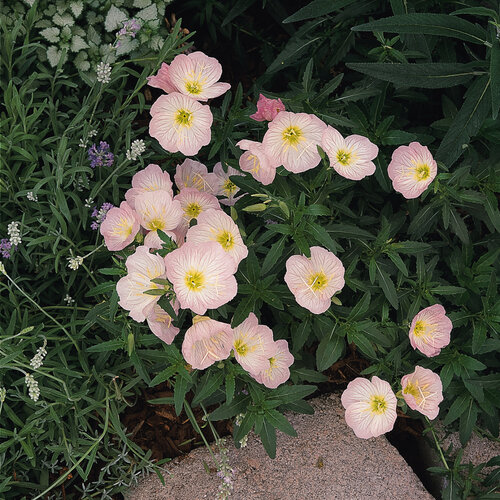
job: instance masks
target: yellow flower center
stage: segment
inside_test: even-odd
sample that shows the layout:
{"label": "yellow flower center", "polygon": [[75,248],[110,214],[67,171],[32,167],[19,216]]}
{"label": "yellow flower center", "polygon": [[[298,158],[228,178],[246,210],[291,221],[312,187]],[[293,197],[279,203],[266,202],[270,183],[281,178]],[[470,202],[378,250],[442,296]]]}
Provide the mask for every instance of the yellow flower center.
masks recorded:
{"label": "yellow flower center", "polygon": [[282,139],[285,145],[295,147],[299,143],[302,138],[303,133],[302,133],[301,129],[295,126],[289,126],[283,131],[282,135]]}
{"label": "yellow flower center", "polygon": [[122,237],[126,239],[132,232],[132,225],[129,220],[125,219],[126,218],[121,218],[119,223],[116,226],[113,231],[113,234]]}
{"label": "yellow flower center", "polygon": [[237,187],[233,182],[228,179],[224,182],[223,187],[223,189],[227,194],[229,196],[235,192],[238,188]]}
{"label": "yellow flower center", "polygon": [[343,165],[345,166],[349,165],[349,164],[351,160],[351,153],[342,149],[337,152],[337,161]]}
{"label": "yellow flower center", "polygon": [[202,87],[200,83],[196,81],[188,81],[190,82],[186,82],[185,88],[188,93],[197,95],[201,93],[202,91]]}
{"label": "yellow flower center", "polygon": [[319,272],[319,273],[312,274],[309,276],[308,283],[309,287],[314,291],[320,291],[324,289],[327,285],[329,281],[327,277],[323,272]]}
{"label": "yellow flower center", "polygon": [[149,221],[149,229],[153,231],[156,230],[163,230],[165,223],[164,225],[164,221],[158,218],[157,218]]}
{"label": "yellow flower center", "polygon": [[373,395],[370,399],[370,406],[371,412],[378,415],[383,414],[386,412],[387,408],[387,403],[384,397],[383,396]]}
{"label": "yellow flower center", "polygon": [[185,283],[188,289],[191,291],[199,292],[204,288],[204,284],[205,280],[203,273],[195,270],[191,270],[186,273],[185,278]]}
{"label": "yellow flower center", "polygon": [[272,369],[276,364],[276,358],[272,357],[270,358],[269,359],[270,366],[269,369]]}
{"label": "yellow flower center", "polygon": [[261,167],[259,159],[255,155],[251,154],[246,158],[249,160],[253,160],[253,167],[251,170],[251,172],[257,174]]}
{"label": "yellow flower center", "polygon": [[426,333],[427,326],[428,326],[426,322],[422,320],[417,320],[419,321],[416,321],[413,333],[416,337],[421,337],[425,335]]}
{"label": "yellow flower center", "polygon": [[426,390],[430,384],[419,385],[418,380],[413,384],[409,382],[403,390],[403,394],[409,394],[413,396],[418,406],[425,406],[425,400],[429,397],[434,395],[430,391]]}
{"label": "yellow flower center", "polygon": [[248,351],[248,345],[241,339],[237,339],[234,344],[234,349],[240,356],[244,356]]}
{"label": "yellow flower center", "polygon": [[198,203],[194,202],[189,204],[188,204],[186,208],[184,210],[185,213],[190,219],[195,218],[201,213],[202,209],[202,208]]}
{"label": "yellow flower center", "polygon": [[430,167],[426,164],[418,164],[415,169],[415,173],[414,174],[415,180],[419,181],[423,181],[427,179],[430,175]]}
{"label": "yellow flower center", "polygon": [[189,111],[184,109],[179,109],[176,114],[175,119],[176,123],[181,126],[185,127],[189,127],[192,125],[193,117],[193,113]]}
{"label": "yellow flower center", "polygon": [[235,245],[235,243],[233,235],[228,231],[221,231],[217,236],[216,241],[227,251],[231,250]]}

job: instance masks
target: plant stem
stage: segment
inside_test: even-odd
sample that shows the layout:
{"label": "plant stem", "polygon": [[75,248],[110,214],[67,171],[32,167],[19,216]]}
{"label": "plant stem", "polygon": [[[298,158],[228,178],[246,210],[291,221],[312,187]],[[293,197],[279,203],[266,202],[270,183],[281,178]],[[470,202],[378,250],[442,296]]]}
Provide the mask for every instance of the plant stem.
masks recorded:
{"label": "plant stem", "polygon": [[431,432],[434,439],[435,444],[440,456],[442,461],[444,465],[447,470],[450,470],[446,460],[444,456],[443,452],[436,435],[433,427],[428,417],[425,417],[425,419]]}

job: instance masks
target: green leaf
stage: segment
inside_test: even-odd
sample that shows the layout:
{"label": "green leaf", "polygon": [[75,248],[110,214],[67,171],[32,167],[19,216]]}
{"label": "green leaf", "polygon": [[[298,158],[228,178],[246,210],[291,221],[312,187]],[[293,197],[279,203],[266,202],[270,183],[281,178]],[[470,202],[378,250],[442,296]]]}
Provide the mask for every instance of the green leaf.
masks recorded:
{"label": "green leaf", "polygon": [[306,40],[302,38],[296,37],[291,38],[285,47],[268,67],[266,73],[268,74],[276,72],[296,62],[299,58],[306,50],[312,51],[315,49],[310,46],[323,38],[318,36],[311,39]]}
{"label": "green leaf", "polygon": [[498,209],[498,202],[496,196],[493,192],[489,191],[485,193],[484,207],[488,216],[488,217],[495,228],[497,232],[500,232],[500,213]]}
{"label": "green leaf", "polygon": [[284,19],[282,22],[284,24],[316,18],[341,9],[355,2],[357,0],[314,0],[290,16]]}
{"label": "green leaf", "polygon": [[368,310],[371,298],[370,292],[365,292],[362,298],[358,301],[349,314],[348,319],[350,321],[355,321],[362,318]]}
{"label": "green leaf", "polygon": [[234,395],[235,391],[235,377],[233,373],[228,373],[226,376],[225,382],[226,394],[226,402],[229,403],[233,400]]}
{"label": "green leaf", "polygon": [[246,412],[250,403],[250,396],[245,396],[243,397],[237,397],[230,402],[220,406],[209,415],[209,420],[214,421],[223,420],[231,418],[240,413]]}
{"label": "green leaf", "polygon": [[177,316],[171,302],[166,295],[164,295],[158,300],[157,304],[173,319],[177,319]]}
{"label": "green leaf", "polygon": [[269,457],[274,459],[276,455],[276,432],[274,427],[265,418],[262,424],[262,427],[259,434],[263,445]]}
{"label": "green leaf", "polygon": [[116,287],[116,282],[112,281],[108,281],[100,284],[96,286],[87,292],[85,295],[87,297],[95,296],[101,294],[106,295],[110,292],[114,290]]}
{"label": "green leaf", "polygon": [[250,432],[254,425],[257,417],[256,413],[248,410],[245,414],[240,425],[235,427],[234,439],[237,444],[241,439],[242,439]]}
{"label": "green leaf", "polygon": [[389,32],[403,34],[413,34],[436,35],[460,39],[471,43],[484,44],[486,39],[486,32],[481,28],[463,19],[445,14],[417,13],[410,13],[412,14],[398,15],[381,19],[357,26],[352,28],[353,31],[366,31]]}
{"label": "green leaf", "polygon": [[469,244],[469,236],[467,228],[463,220],[455,209],[454,207],[450,206],[450,223],[451,227],[450,228],[459,238],[464,244]]}
{"label": "green leaf", "polygon": [[323,100],[327,98],[340,84],[344,75],[345,74],[341,73],[333,78],[326,84],[322,88],[312,100],[311,99],[311,104],[314,106],[321,104]]}
{"label": "green leaf", "polygon": [[302,80],[302,84],[305,92],[309,94],[311,91],[311,87],[312,75],[314,60],[315,59],[311,58],[305,68]]}
{"label": "green leaf", "polygon": [[[397,87],[442,88],[450,87],[462,84],[471,79],[475,73],[468,64],[448,63],[345,63],[348,68],[378,79],[391,82]],[[384,136],[381,140],[383,144],[401,144],[400,140],[405,141],[404,135],[410,136],[411,134],[399,131],[392,131],[395,139],[387,141]]]}
{"label": "green leaf", "polygon": [[283,254],[283,252],[287,238],[286,236],[282,237],[282,238],[272,245],[265,258],[262,264],[261,271],[262,275],[266,275],[271,270],[278,260]]}
{"label": "green leaf", "polygon": [[205,373],[197,386],[197,390],[194,398],[191,405],[196,405],[211,395],[222,385],[224,378],[224,370],[216,368],[216,369]]}
{"label": "green leaf", "polygon": [[162,383],[171,378],[177,371],[177,367],[173,365],[171,365],[166,368],[156,375],[153,379],[150,384],[150,387],[153,387]]}
{"label": "green leaf", "polygon": [[115,351],[120,349],[125,348],[125,342],[121,339],[117,339],[94,344],[86,349],[87,352],[104,352]]}
{"label": "green leaf", "polygon": [[397,253],[388,250],[387,254],[390,259],[396,266],[401,273],[406,277],[408,277],[408,270],[405,264],[401,258]]}
{"label": "green leaf", "polygon": [[490,86],[490,80],[487,76],[483,76],[476,79],[469,88],[466,93],[464,102],[443,139],[436,153],[436,158],[450,168],[460,156],[468,145],[470,140],[479,130],[488,116],[490,111],[490,105],[488,97],[488,90]]}
{"label": "green leaf", "polygon": [[493,44],[491,49],[490,64],[491,88],[491,95],[492,117],[494,120],[497,118],[500,106],[500,41],[494,37]]}
{"label": "green leaf", "polygon": [[156,296],[161,296],[165,295],[166,291],[165,289],[161,289],[155,288],[156,289],[151,289],[143,291],[142,293],[147,295]]}
{"label": "green leaf", "polygon": [[472,400],[471,396],[467,395],[459,395],[453,402],[450,407],[446,416],[443,421],[443,425],[446,426],[450,424],[461,416],[465,412],[469,405]]}
{"label": "green leaf", "polygon": [[325,247],[329,250],[335,253],[340,249],[337,244],[331,237],[328,233],[327,230],[318,224],[312,222],[308,222],[307,227],[311,236],[321,245]]}
{"label": "green leaf", "polygon": [[486,325],[482,322],[473,322],[472,343],[472,353],[477,354],[485,342],[487,333],[487,329]]}
{"label": "green leaf", "polygon": [[382,136],[380,140],[382,145],[396,145],[407,144],[417,139],[417,136],[415,134],[399,130],[389,130]]}
{"label": "green leaf", "polygon": [[219,27],[223,27],[230,23],[231,21],[244,12],[256,1],[254,0],[239,0],[234,3],[232,7],[226,16]]}
{"label": "green leaf", "polygon": [[323,338],[318,346],[316,353],[316,365],[318,371],[324,371],[336,362],[341,357],[345,344],[344,339],[338,335],[334,335],[333,338],[325,337]]}
{"label": "green leaf", "polygon": [[432,246],[426,243],[414,241],[402,241],[400,242],[391,244],[390,248],[396,251],[396,252],[410,255],[414,255],[420,253],[428,252],[432,250]]}
{"label": "green leaf", "polygon": [[365,355],[372,358],[376,358],[376,354],[374,349],[371,343],[361,331],[354,330],[349,335],[349,342],[353,342],[360,350]]}
{"label": "green leaf", "polygon": [[445,285],[440,286],[434,287],[429,290],[432,294],[445,295],[455,295],[464,293],[466,290],[465,288],[453,286]]}
{"label": "green leaf", "polygon": [[462,446],[465,446],[471,435],[477,420],[478,413],[478,409],[472,398],[470,400],[466,409],[462,414],[460,418],[459,429],[459,436]]}
{"label": "green leaf", "polygon": [[294,352],[297,352],[301,350],[308,338],[311,330],[311,320],[309,316],[305,320],[300,323],[297,327],[293,327],[291,333],[293,349]]}
{"label": "green leaf", "polygon": [[311,385],[282,385],[272,391],[271,396],[267,398],[268,401],[277,400],[280,405],[290,403],[304,398],[316,391],[316,387]]}
{"label": "green leaf", "polygon": [[389,275],[384,271],[380,267],[376,261],[375,265],[376,265],[377,276],[379,284],[383,291],[387,299],[396,310],[399,306],[398,296],[393,282]]}
{"label": "green leaf", "polygon": [[304,367],[300,368],[292,369],[293,374],[297,376],[301,380],[314,383],[324,382],[328,380],[328,377],[318,372]]}
{"label": "green leaf", "polygon": [[272,409],[266,411],[265,418],[270,424],[284,433],[297,438],[297,433],[289,422],[284,415],[282,415],[279,411]]}
{"label": "green leaf", "polygon": [[241,300],[235,310],[231,324],[232,328],[234,328],[244,321],[248,316],[251,312],[255,312],[254,309],[256,298],[253,294]]}
{"label": "green leaf", "polygon": [[177,375],[174,388],[174,403],[176,415],[179,416],[182,411],[184,404],[184,400],[189,388],[190,384],[186,379]]}
{"label": "green leaf", "polygon": [[335,237],[352,239],[371,240],[375,238],[372,234],[367,231],[356,226],[345,224],[331,224],[326,226],[325,225],[325,229]]}

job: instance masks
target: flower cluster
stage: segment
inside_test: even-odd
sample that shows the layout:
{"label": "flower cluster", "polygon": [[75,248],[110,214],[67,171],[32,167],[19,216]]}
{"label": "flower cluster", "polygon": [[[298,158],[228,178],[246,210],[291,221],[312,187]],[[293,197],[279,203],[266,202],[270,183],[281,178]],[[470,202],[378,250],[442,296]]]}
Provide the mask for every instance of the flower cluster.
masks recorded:
{"label": "flower cluster", "polygon": [[6,259],[11,257],[12,245],[12,244],[9,239],[5,238],[4,238],[0,240],[0,255],[4,258]]}
{"label": "flower cluster", "polygon": [[111,75],[112,69],[111,65],[106,62],[102,61],[97,64],[96,69],[96,78],[99,83],[106,84],[110,83],[111,79]]}
{"label": "flower cluster", "polygon": [[[389,383],[374,376],[371,381],[363,378],[357,378],[349,383],[341,398],[342,403],[346,411],[345,416],[346,422],[353,430],[358,437],[365,438],[375,437],[392,430],[396,417],[397,397],[393,392]],[[439,405],[443,399],[442,390],[442,383],[439,375],[426,368],[417,365],[413,373],[403,376],[401,380],[401,396],[410,408],[419,412],[430,419],[436,418],[439,412]],[[452,324],[441,305],[437,304],[420,311],[413,319],[409,334],[411,345],[430,357],[438,354],[441,348],[449,343]]]}
{"label": "flower cluster", "polygon": [[25,382],[28,388],[28,394],[31,399],[36,402],[39,398],[40,394],[40,390],[38,384],[38,383],[31,374],[26,374],[25,377]]}
{"label": "flower cluster", "polygon": [[94,220],[91,224],[91,229],[95,230],[99,229],[100,225],[105,219],[107,214],[114,206],[113,204],[106,202],[101,205],[98,211],[97,207],[94,207],[91,216]]}
{"label": "flower cluster", "polygon": [[21,244],[22,241],[20,232],[19,227],[19,222],[14,221],[9,224],[7,228],[7,232],[10,238],[9,242],[10,240],[11,245],[15,247]]}
{"label": "flower cluster", "polygon": [[80,256],[73,257],[73,256],[67,258],[68,262],[68,267],[72,270],[76,270],[83,264],[84,258]]}
{"label": "flower cluster", "polygon": [[36,353],[34,357],[30,360],[30,365],[31,365],[33,369],[37,369],[41,367],[43,364],[44,359],[47,354],[47,352],[45,348],[47,343],[45,339],[44,344],[44,345],[38,348]]}
{"label": "flower cluster", "polygon": [[163,90],[166,94],[159,97],[152,106],[150,112],[152,117],[149,128],[150,135],[158,140],[161,146],[169,152],[180,152],[187,156],[192,156],[198,153],[201,148],[209,143],[211,139],[211,127],[213,119],[209,106],[200,103],[219,96],[223,94],[230,88],[230,84],[218,82],[222,72],[222,67],[217,60],[198,51],[187,54],[176,55],[170,65],[163,63],[158,73],[148,78],[149,85]]}
{"label": "flower cluster", "polygon": [[100,141],[99,147],[95,143],[88,149],[88,159],[90,163],[91,169],[99,166],[112,166],[114,161],[114,156],[110,149],[110,145],[104,141]]}
{"label": "flower cluster", "polygon": [[130,160],[135,161],[141,154],[145,152],[146,148],[145,144],[143,140],[134,140],[131,145],[131,147],[126,153],[126,157],[130,162]]}
{"label": "flower cluster", "polygon": [[116,33],[116,47],[120,47],[122,45],[122,41],[129,38],[135,38],[137,33],[141,29],[141,24],[135,19],[131,19],[123,22],[122,28]]}
{"label": "flower cluster", "polygon": [[27,192],[26,196],[29,201],[33,201],[34,202],[38,201],[38,199],[37,195],[34,195],[32,191],[28,191],[30,192]]}

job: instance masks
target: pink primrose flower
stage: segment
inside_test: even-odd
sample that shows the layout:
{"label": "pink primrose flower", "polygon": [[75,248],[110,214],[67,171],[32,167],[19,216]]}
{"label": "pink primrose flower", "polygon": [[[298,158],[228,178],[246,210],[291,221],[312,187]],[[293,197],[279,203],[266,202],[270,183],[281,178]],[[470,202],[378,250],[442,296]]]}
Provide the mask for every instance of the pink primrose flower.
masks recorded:
{"label": "pink primrose flower", "polygon": [[216,197],[210,194],[202,192],[194,188],[186,188],[181,189],[180,193],[173,198],[181,203],[180,204],[183,211],[183,217],[180,223],[177,227],[176,231],[184,237],[188,230],[190,221],[198,218],[200,214],[210,209],[221,210],[219,202]]}
{"label": "pink primrose flower", "polygon": [[177,88],[171,81],[169,75],[169,65],[165,63],[162,63],[161,67],[156,75],[151,76],[147,77],[148,85],[162,90],[167,93],[177,92]]}
{"label": "pink primrose flower", "polygon": [[150,295],[143,293],[147,290],[154,289],[161,289],[165,287],[152,282],[151,280],[157,278],[166,278],[166,272],[164,259],[157,255],[151,254],[146,246],[138,246],[134,254],[127,258],[126,263],[128,274],[120,279],[117,284],[117,292],[120,298],[119,305],[130,312],[130,316],[136,321],[143,322],[150,313],[161,296]]}
{"label": "pink primrose flower", "polygon": [[266,386],[266,387],[274,389],[289,379],[290,375],[289,367],[294,363],[294,356],[289,351],[288,344],[286,340],[281,339],[274,342],[272,355],[268,360],[267,368],[255,375],[250,373],[255,379],[258,382]]}
{"label": "pink primrose flower", "polygon": [[185,188],[194,188],[202,192],[210,193],[215,195],[218,191],[220,182],[217,176],[213,173],[209,173],[206,166],[199,162],[188,158],[184,160],[184,162],[176,167],[176,172],[174,176],[174,180],[179,192]]}
{"label": "pink primrose flower", "polygon": [[169,231],[175,229],[180,223],[183,216],[183,212],[179,201],[174,201],[169,193],[160,189],[159,191],[146,191],[136,197],[135,202],[136,210],[139,216],[141,224],[144,228],[150,231],[162,230],[163,231]]}
{"label": "pink primrose flower", "polygon": [[289,289],[293,293],[298,304],[316,314],[320,314],[326,311],[331,305],[331,297],[344,286],[344,275],[345,269],[340,260],[332,252],[320,247],[315,246],[310,248],[312,257],[308,258],[302,255],[294,255],[289,258],[286,263],[286,271],[284,279]]}
{"label": "pink primrose flower", "polygon": [[451,321],[446,315],[446,311],[442,305],[437,304],[421,310],[413,319],[410,328],[409,337],[412,348],[420,350],[425,356],[432,357],[438,355],[441,349],[449,344],[450,340],[450,334],[453,326]]}
{"label": "pink primrose flower", "polygon": [[234,275],[234,263],[217,242],[208,242],[201,244],[187,243],[168,254],[165,258],[168,279],[172,284],[180,305],[184,309],[188,308],[200,315],[204,314],[207,309],[216,309],[233,299],[237,292],[237,283]]}
{"label": "pink primrose flower", "polygon": [[439,412],[439,404],[443,400],[442,387],[442,383],[439,375],[430,370],[417,365],[413,373],[403,376],[401,380],[402,390],[403,397],[410,408],[419,412],[431,419],[436,418]]}
{"label": "pink primrose flower", "polygon": [[126,201],[120,203],[120,207],[113,207],[107,212],[105,220],[101,224],[99,229],[101,234],[104,238],[106,246],[110,251],[116,251],[121,250],[128,246],[134,239],[140,228],[139,218],[137,214]]}
{"label": "pink primrose flower", "polygon": [[232,330],[230,325],[205,317],[194,316],[193,325],[186,331],[184,340],[182,346],[182,353],[185,360],[195,369],[205,369],[215,362],[228,358],[230,354],[232,346]]}
{"label": "pink primrose flower", "polygon": [[249,116],[256,121],[272,121],[277,115],[281,111],[285,111],[285,107],[281,100],[282,99],[270,99],[259,93],[259,98],[257,104],[257,112]]}
{"label": "pink primrose flower", "polygon": [[364,378],[357,378],[349,383],[341,398],[342,404],[346,410],[345,415],[345,419],[348,426],[352,428],[357,437],[365,439],[378,436],[392,430],[397,416],[396,412],[397,400],[393,392],[389,383],[380,379],[376,376],[372,376],[371,382]]}
{"label": "pink primrose flower", "polygon": [[400,146],[393,152],[392,159],[388,167],[388,174],[393,184],[394,189],[408,199],[412,199],[418,197],[426,190],[437,174],[437,164],[433,158],[427,147],[423,146],[417,142],[413,142],[408,146]]}
{"label": "pink primrose flower", "polygon": [[162,190],[170,194],[171,198],[173,195],[172,186],[172,182],[168,173],[163,171],[157,164],[149,164],[146,168],[136,173],[132,179],[132,188],[125,193],[126,200],[132,208],[135,208],[135,198],[144,192]]}
{"label": "pink primrose flower", "polygon": [[215,195],[227,197],[219,201],[224,205],[231,206],[235,204],[237,200],[244,196],[234,197],[234,196],[240,189],[230,180],[230,176],[245,176],[241,172],[227,165],[227,173],[224,170],[220,161],[214,165],[213,172],[217,177],[217,182],[218,182]]}
{"label": "pink primrose flower", "polygon": [[248,172],[258,181],[264,185],[268,185],[272,183],[275,177],[276,169],[279,165],[272,158],[268,157],[262,144],[258,142],[247,140],[241,140],[235,145],[246,151],[241,156],[239,160],[239,164],[242,171]]}
{"label": "pink primrose flower", "polygon": [[[154,304],[153,308],[146,318],[149,327],[152,332],[165,343],[170,345],[180,330],[172,324],[172,317],[157,304]],[[177,315],[179,308],[178,303],[174,302],[172,306]]]}
{"label": "pink primrose flower", "polygon": [[152,106],[150,112],[152,117],[149,127],[149,132],[152,137],[156,138],[162,147],[169,152],[180,152],[187,156],[196,155],[203,146],[209,144],[211,137],[212,114],[208,106],[203,105],[187,96],[177,93],[172,93],[159,97]]}
{"label": "pink primrose flower", "polygon": [[314,115],[303,113],[295,113],[284,111],[279,113],[273,121],[268,124],[268,130],[263,137],[263,144],[266,154],[279,165],[283,165],[285,169],[295,173],[304,172],[317,166],[321,159],[316,146],[321,145],[321,138],[327,125]]}
{"label": "pink primrose flower", "polygon": [[197,51],[189,54],[180,54],[175,57],[168,70],[168,79],[176,88],[178,92],[198,101],[206,101],[224,94],[230,88],[230,84],[226,83],[218,82],[222,74],[222,67],[217,59],[208,56],[201,52]]}
{"label": "pink primrose flower", "polygon": [[248,250],[241,237],[238,227],[234,222],[231,217],[221,210],[209,209],[199,214],[196,225],[189,228],[186,237],[186,241],[195,245],[201,245],[206,242],[216,242],[232,260],[233,264],[233,272],[236,272],[239,264],[248,254]]}
{"label": "pink primrose flower", "polygon": [[371,161],[378,155],[378,147],[372,143],[365,137],[358,135],[351,135],[345,138],[333,127],[327,126],[322,136],[321,146],[328,156],[332,167],[342,176],[348,179],[355,180],[359,180],[374,173],[376,169],[375,164]]}
{"label": "pink primrose flower", "polygon": [[269,360],[276,351],[272,330],[268,326],[258,324],[258,320],[254,313],[250,313],[247,319],[243,321],[240,325],[233,329],[233,339],[232,346],[234,351],[234,355],[239,364],[247,371],[252,374],[256,375],[261,372],[268,369],[270,365]]}

